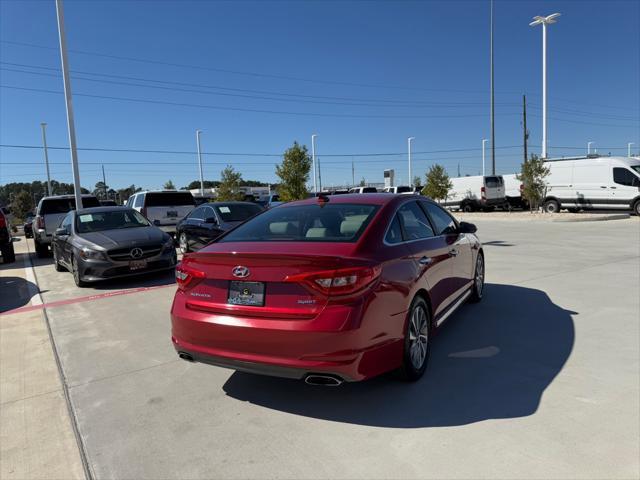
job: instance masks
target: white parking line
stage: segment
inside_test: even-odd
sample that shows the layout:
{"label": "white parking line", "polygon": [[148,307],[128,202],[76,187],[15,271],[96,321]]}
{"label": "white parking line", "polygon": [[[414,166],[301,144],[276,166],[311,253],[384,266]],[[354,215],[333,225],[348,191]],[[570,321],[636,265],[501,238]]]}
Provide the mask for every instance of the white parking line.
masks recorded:
{"label": "white parking line", "polygon": [[41,296],[30,258],[31,253],[28,248],[28,242],[27,245],[27,252],[23,254],[23,264],[25,272],[25,277],[28,282],[29,293],[31,305],[35,306],[42,305],[43,301]]}

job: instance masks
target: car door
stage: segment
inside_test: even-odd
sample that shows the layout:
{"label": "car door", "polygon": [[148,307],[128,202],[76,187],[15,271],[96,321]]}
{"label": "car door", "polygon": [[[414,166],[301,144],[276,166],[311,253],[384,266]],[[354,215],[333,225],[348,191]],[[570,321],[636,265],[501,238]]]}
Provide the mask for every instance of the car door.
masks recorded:
{"label": "car door", "polygon": [[466,235],[458,232],[458,225],[454,218],[445,210],[436,204],[432,202],[421,200],[420,203],[427,213],[437,234],[445,239],[445,243],[450,246],[449,253],[452,258],[452,267],[453,271],[451,280],[453,285],[453,301],[468,288],[473,278],[474,272],[474,261],[472,248],[478,243]]}
{"label": "car door", "polygon": [[426,214],[416,201],[411,201],[399,208],[398,213],[404,238],[410,251],[418,270],[417,279],[418,286],[425,289],[429,292],[435,317],[449,306],[453,290],[451,279],[453,271],[453,261],[450,253],[451,245],[447,244],[447,238],[443,236],[437,236]]}
{"label": "car door", "polygon": [[200,234],[202,246],[204,246],[219,236],[223,232],[220,228],[220,219],[214,210],[216,210],[211,206],[205,206],[203,218],[200,228],[201,234]]}
{"label": "car door", "polygon": [[67,231],[67,235],[56,236],[55,246],[58,257],[65,265],[71,265],[71,246],[72,224],[74,216],[74,212],[69,212],[62,220],[58,228],[63,228]]}
{"label": "car door", "polygon": [[200,243],[198,236],[197,228],[203,220],[204,210],[204,206],[200,206],[193,210],[183,221],[180,225],[180,232],[185,234],[188,246],[191,248],[199,247]]}

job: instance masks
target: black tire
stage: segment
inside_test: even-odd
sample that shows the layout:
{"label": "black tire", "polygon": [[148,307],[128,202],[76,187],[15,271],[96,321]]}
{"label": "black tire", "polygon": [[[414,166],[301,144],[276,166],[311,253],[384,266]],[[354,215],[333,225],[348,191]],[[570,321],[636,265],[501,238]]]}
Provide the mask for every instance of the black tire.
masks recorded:
{"label": "black tire", "polygon": [[462,207],[462,211],[465,212],[469,213],[474,211],[474,210],[473,206],[469,203],[465,203]]}
{"label": "black tire", "polygon": [[35,246],[36,254],[38,258],[44,258],[48,256],[48,249],[47,245],[43,244],[42,244],[36,240],[35,242]]}
{"label": "black tire", "polygon": [[477,257],[476,264],[474,271],[474,281],[470,296],[469,301],[473,303],[477,303],[481,301],[483,297],[485,278],[485,261],[483,253],[479,252]]}
{"label": "black tire", "polygon": [[574,213],[574,214],[579,212],[579,209],[577,208],[567,208],[567,211],[570,213]]}
{"label": "black tire", "polygon": [[545,201],[543,205],[543,211],[546,213],[559,213],[560,211],[560,205],[558,201],[551,199],[546,201]]}
{"label": "black tire", "polygon": [[12,242],[11,242],[6,245],[0,249],[0,252],[2,256],[2,260],[4,264],[12,263],[15,262],[15,252],[14,247]]}
{"label": "black tire", "polygon": [[52,252],[53,260],[55,271],[60,272],[64,271],[65,270],[63,266],[61,265],[60,265],[55,248],[52,245]]}
{"label": "black tire", "polygon": [[77,287],[82,288],[86,287],[87,283],[80,278],[79,273],[77,266],[77,262],[75,258],[75,256],[72,256],[71,264],[74,281]]}
{"label": "black tire", "polygon": [[181,232],[179,235],[179,240],[178,242],[180,251],[183,255],[190,252],[190,250],[187,238],[185,232]]}
{"label": "black tire", "polygon": [[[427,303],[423,298],[418,296],[412,302],[406,321],[405,334],[402,365],[398,372],[401,379],[412,382],[420,379],[425,373],[428,363],[431,347],[431,335],[432,331],[431,318]],[[420,340],[416,341],[415,328],[416,322],[423,326],[420,330],[419,336]],[[421,319],[414,318],[414,315],[418,315]],[[420,357],[417,356],[420,351]],[[422,347],[418,346],[420,343]],[[422,359],[421,363],[418,361]]]}
{"label": "black tire", "polygon": [[636,216],[640,216],[640,200],[637,200],[634,204],[632,208],[633,208],[633,212]]}

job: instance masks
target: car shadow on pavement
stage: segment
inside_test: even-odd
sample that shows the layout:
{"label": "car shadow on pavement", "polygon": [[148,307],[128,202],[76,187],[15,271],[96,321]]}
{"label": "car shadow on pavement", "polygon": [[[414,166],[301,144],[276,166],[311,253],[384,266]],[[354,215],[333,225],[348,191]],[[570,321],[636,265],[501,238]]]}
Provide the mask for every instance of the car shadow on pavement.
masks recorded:
{"label": "car shadow on pavement", "polygon": [[338,387],[309,386],[302,382],[235,372],[222,387],[228,396],[275,410],[326,420],[381,427],[404,428],[458,426],[490,419],[517,418],[535,413],[545,390],[562,369],[572,350],[574,342],[573,312],[555,305],[544,291],[518,286],[487,284],[483,301],[479,304],[465,305],[448,320],[433,341],[430,362],[425,376],[418,382],[408,384],[398,380],[391,374],[360,383],[348,383]]}
{"label": "car shadow on pavement", "polygon": [[38,287],[32,282],[20,277],[8,276],[0,277],[0,313],[6,312],[29,304],[32,296],[39,292]]}
{"label": "car shadow on pavement", "polygon": [[90,287],[96,290],[121,290],[137,288],[154,287],[175,284],[175,271],[172,269],[164,271],[147,273],[128,277],[115,278],[101,281],[90,284]]}

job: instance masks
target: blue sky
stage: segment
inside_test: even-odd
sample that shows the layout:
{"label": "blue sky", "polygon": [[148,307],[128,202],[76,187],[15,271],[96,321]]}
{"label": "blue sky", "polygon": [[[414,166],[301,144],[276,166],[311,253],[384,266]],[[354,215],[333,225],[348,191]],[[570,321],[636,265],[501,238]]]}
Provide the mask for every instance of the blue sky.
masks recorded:
{"label": "blue sky", "polygon": [[[201,129],[204,155],[205,177],[214,181],[225,164],[232,164],[247,178],[274,182],[276,157],[296,140],[307,145],[315,132],[324,185],[351,183],[353,159],[356,181],[381,182],[384,168],[394,168],[401,181],[407,182],[406,137],[414,136],[414,174],[422,174],[436,161],[446,166],[450,174],[478,174],[481,167],[481,139],[489,137],[489,1],[257,1],[165,1],[65,1],[65,13],[79,147],[175,151],[187,154],[79,151],[81,183],[90,187],[101,177],[100,168],[104,163],[108,184],[115,188],[133,183],[155,189],[171,178],[179,187],[198,177],[195,150],[195,128]],[[522,158],[521,95],[527,93],[531,152],[540,151],[541,29],[528,27],[531,16],[562,12],[558,24],[549,27],[548,74],[550,155],[584,154],[587,141],[594,141],[600,153],[626,154],[627,141],[640,145],[640,2],[630,1],[495,1],[496,157],[498,173],[516,172]],[[54,1],[5,1],[0,1],[0,85],[62,92]],[[0,144],[41,146],[40,122],[47,122],[49,146],[68,147],[64,98],[60,93],[4,88],[0,89]],[[0,184],[44,178],[42,149],[1,148],[0,153]],[[71,181],[68,150],[50,150],[53,178]],[[399,155],[347,156],[372,153]]]}

